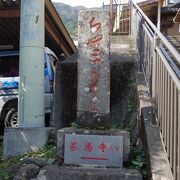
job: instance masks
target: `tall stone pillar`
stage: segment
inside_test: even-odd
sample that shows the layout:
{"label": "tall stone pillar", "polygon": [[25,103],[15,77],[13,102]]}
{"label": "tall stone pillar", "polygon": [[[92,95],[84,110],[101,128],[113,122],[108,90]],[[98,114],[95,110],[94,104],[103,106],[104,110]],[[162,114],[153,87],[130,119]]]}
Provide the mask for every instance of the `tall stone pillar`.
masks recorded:
{"label": "tall stone pillar", "polygon": [[91,127],[95,128],[100,127],[105,127],[109,126],[110,122],[110,71],[109,54],[110,48],[109,25],[109,17],[108,13],[101,10],[89,10],[85,11],[81,11],[79,14],[79,44],[78,67],[78,85],[77,114],[77,123],[83,127]]}

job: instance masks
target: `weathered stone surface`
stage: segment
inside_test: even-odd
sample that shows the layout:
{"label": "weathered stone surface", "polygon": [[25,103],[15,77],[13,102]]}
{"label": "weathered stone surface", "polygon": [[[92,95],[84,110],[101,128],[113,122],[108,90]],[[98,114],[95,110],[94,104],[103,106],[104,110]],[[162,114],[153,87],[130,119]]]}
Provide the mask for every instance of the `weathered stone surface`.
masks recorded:
{"label": "weathered stone surface", "polygon": [[65,128],[58,130],[57,135],[57,153],[60,158],[60,159],[64,159],[64,150],[65,134],[77,134],[94,135],[100,135],[117,136],[123,136],[123,143],[124,161],[127,161],[128,159],[129,154],[130,150],[130,137],[129,132],[125,131],[114,131],[110,130],[108,131],[86,130],[80,129],[74,130],[70,128]]}
{"label": "weathered stone surface", "polygon": [[14,180],[22,179],[27,178],[32,178],[36,177],[37,173],[38,174],[40,169],[39,166],[38,166],[34,164],[27,164],[29,165],[21,166],[21,167],[18,173],[14,178]]}
{"label": "weathered stone surface", "polygon": [[54,158],[50,158],[49,160],[48,158],[47,164],[54,164],[56,160]]}
{"label": "weathered stone surface", "polygon": [[[110,114],[110,76],[109,53],[110,46],[109,39],[109,18],[108,13],[101,10],[90,10],[86,11],[81,11],[79,14],[79,43],[78,66],[78,92],[77,107],[78,111],[77,118],[77,123],[83,126],[87,126],[96,127],[96,122],[103,121],[102,126],[107,126],[105,116]],[[92,118],[97,115],[98,117],[97,121]]]}
{"label": "weathered stone surface", "polygon": [[114,169],[108,168],[90,168],[84,167],[80,168],[76,167],[67,167],[63,166],[59,167],[55,166],[47,166],[42,169],[41,170],[37,178],[39,180],[84,180],[142,180],[142,175],[136,170]]}
{"label": "weathered stone surface", "polygon": [[[134,62],[122,62],[120,61],[117,56],[117,62],[111,62],[111,110],[112,118],[111,116],[112,123],[113,125],[120,124],[125,124],[129,129],[129,119],[131,119],[129,116],[130,111],[129,110],[129,102],[132,91],[133,91],[131,85],[132,87],[132,82],[135,81],[135,66]],[[134,95],[134,99],[136,98]],[[112,58],[111,61],[113,61]]]}
{"label": "weathered stone surface", "polygon": [[9,173],[14,176],[17,174],[21,167],[21,165],[19,164],[17,165],[15,165],[9,169]]}
{"label": "weathered stone surface", "polygon": [[96,166],[115,166],[122,167],[123,165],[123,136],[114,136],[94,135],[81,135],[69,134],[65,134],[65,144],[64,163],[67,164],[84,165],[84,164]]}
{"label": "weathered stone surface", "polygon": [[98,128],[104,127],[106,128],[110,127],[111,123],[111,118],[110,114],[104,114],[98,113],[98,114],[95,112],[87,112],[83,111],[85,112],[77,112],[77,122],[81,127]]}
{"label": "weathered stone surface", "polygon": [[71,56],[65,59],[65,61],[59,62],[58,61],[57,66],[55,74],[55,79],[54,94],[52,112],[51,125],[59,129],[60,128],[64,127],[69,126],[69,124],[76,120],[77,106],[77,60],[78,56],[77,53],[76,53]]}
{"label": "weathered stone surface", "polygon": [[35,151],[44,146],[47,142],[49,135],[50,132],[52,128],[5,128],[3,144],[3,157],[6,158],[20,155],[25,153],[26,152],[31,151]]}
{"label": "weathered stone surface", "polygon": [[26,158],[24,159],[23,159],[22,163],[23,165],[34,164],[40,167],[40,168],[44,167],[47,163],[48,159],[44,158]]}

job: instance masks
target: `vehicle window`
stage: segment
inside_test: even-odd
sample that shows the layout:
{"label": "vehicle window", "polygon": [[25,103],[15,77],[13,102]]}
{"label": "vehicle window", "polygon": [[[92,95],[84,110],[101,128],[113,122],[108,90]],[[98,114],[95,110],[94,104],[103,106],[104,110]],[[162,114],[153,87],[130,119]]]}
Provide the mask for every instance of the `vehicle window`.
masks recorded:
{"label": "vehicle window", "polygon": [[54,56],[50,55],[52,67],[54,72],[55,72],[55,71],[57,60]]}
{"label": "vehicle window", "polygon": [[11,56],[7,57],[0,57],[0,77],[14,77],[19,76],[19,56]]}

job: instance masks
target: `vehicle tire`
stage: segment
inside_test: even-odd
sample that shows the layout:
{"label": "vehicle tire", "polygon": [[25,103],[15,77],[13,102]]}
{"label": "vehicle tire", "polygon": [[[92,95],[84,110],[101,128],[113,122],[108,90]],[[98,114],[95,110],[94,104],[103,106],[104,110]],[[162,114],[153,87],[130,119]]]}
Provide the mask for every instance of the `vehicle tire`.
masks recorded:
{"label": "vehicle tire", "polygon": [[18,115],[17,108],[15,107],[13,107],[9,110],[8,111],[5,118],[4,125],[6,127],[17,127],[18,125]]}

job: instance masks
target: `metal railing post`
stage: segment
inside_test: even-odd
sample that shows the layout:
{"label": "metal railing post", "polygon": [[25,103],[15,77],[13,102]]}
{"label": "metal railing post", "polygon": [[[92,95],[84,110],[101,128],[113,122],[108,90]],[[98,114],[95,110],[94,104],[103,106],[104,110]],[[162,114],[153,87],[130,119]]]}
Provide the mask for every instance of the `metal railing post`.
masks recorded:
{"label": "metal railing post", "polygon": [[153,40],[153,58],[151,63],[152,71],[152,99],[155,104],[156,94],[156,86],[158,85],[156,81],[156,79],[158,68],[156,65],[157,58],[156,53],[156,47],[158,47],[160,42],[158,37],[155,33]]}
{"label": "metal railing post", "polygon": [[110,35],[114,34],[113,33],[113,0],[110,0],[110,7],[109,11],[110,17]]}
{"label": "metal railing post", "polygon": [[139,31],[137,35],[140,37],[138,45],[138,49],[141,49],[139,50],[140,58],[140,71],[142,71],[142,66],[144,63],[144,41],[143,43],[144,39],[143,27],[144,21],[145,21],[143,17],[142,17],[141,21],[139,25],[140,29],[139,27]]}
{"label": "metal railing post", "polygon": [[129,34],[130,36],[132,32],[131,31],[131,24],[132,12],[131,13],[132,9],[131,11],[131,4],[132,6],[131,0],[129,0]]}

